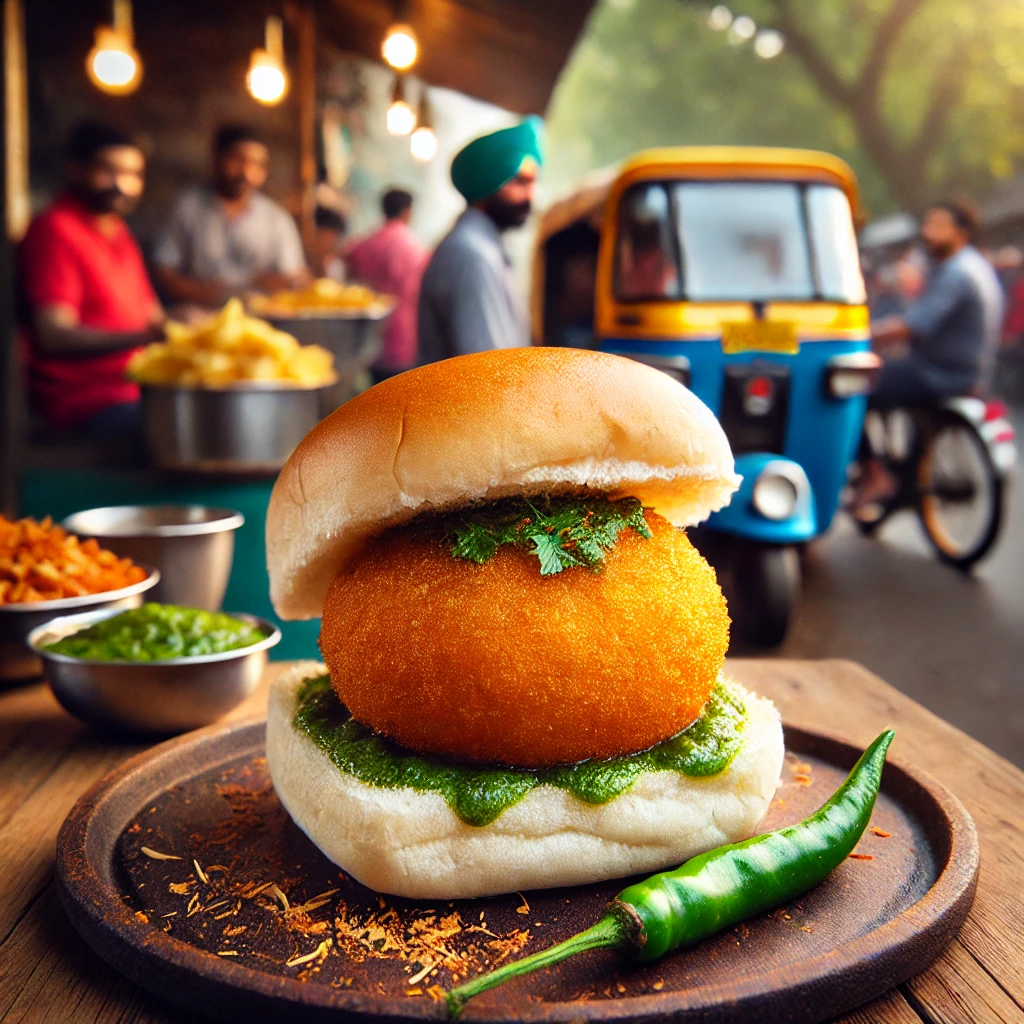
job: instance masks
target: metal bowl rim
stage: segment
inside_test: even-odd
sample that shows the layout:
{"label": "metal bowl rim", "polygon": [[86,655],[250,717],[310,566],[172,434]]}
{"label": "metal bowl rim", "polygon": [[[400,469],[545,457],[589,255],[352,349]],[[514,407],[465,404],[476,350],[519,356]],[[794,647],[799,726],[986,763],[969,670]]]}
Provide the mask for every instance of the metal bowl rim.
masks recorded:
{"label": "metal bowl rim", "polygon": [[79,624],[84,627],[121,613],[124,609],[98,609],[94,611],[57,617],[33,629],[28,635],[25,643],[44,660],[66,665],[105,666],[125,666],[137,668],[194,666],[236,660],[248,655],[267,650],[277,645],[282,639],[281,629],[271,622],[249,613],[224,613],[259,627],[269,634],[265,639],[249,646],[219,653],[150,661],[102,660],[78,658],[49,651],[38,645],[38,641],[45,633],[61,624]]}
{"label": "metal bowl rim", "polygon": [[148,574],[144,580],[123,588],[75,597],[33,602],[22,602],[6,604],[0,604],[0,615],[8,613],[24,613],[55,612],[84,607],[99,602],[116,601],[142,593],[151,589],[159,582],[161,575],[159,570],[139,563],[134,563],[140,568],[147,570]]}
{"label": "metal bowl rim", "polygon": [[365,321],[376,322],[387,318],[394,310],[397,305],[397,300],[389,304],[382,303],[370,308],[358,309],[312,309],[290,312],[286,315],[266,312],[259,315],[276,327],[292,322],[350,322]]}
{"label": "metal bowl rim", "polygon": [[219,387],[202,385],[162,384],[137,382],[144,394],[148,391],[196,393],[194,392],[213,393],[280,393],[284,394],[317,392],[333,386],[338,383],[339,378],[336,371],[328,381],[314,386],[304,385],[297,382],[287,382],[275,380],[262,381],[252,380],[240,381]]}
{"label": "metal bowl rim", "polygon": [[[82,510],[65,517],[60,525],[69,531],[81,536],[109,539],[166,538],[207,535],[237,529],[244,525],[246,519],[242,513],[230,508],[191,503],[182,505],[166,504],[103,506]],[[216,518],[200,522],[158,525],[125,532],[101,532],[93,530],[75,528],[70,524],[76,517],[102,512],[153,508],[198,509],[215,514]]]}

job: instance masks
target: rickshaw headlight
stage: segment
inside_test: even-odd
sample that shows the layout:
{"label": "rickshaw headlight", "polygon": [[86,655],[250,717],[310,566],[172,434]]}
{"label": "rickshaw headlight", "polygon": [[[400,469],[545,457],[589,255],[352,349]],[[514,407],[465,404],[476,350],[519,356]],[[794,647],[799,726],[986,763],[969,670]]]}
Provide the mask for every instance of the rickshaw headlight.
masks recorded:
{"label": "rickshaw headlight", "polygon": [[781,521],[790,518],[796,510],[798,495],[796,484],[786,476],[772,472],[763,472],[754,484],[752,499],[755,509],[766,518],[775,521]]}
{"label": "rickshaw headlight", "polygon": [[869,394],[874,388],[881,365],[881,359],[873,352],[857,352],[836,356],[828,361],[826,373],[827,391],[830,397],[839,399],[850,398]]}

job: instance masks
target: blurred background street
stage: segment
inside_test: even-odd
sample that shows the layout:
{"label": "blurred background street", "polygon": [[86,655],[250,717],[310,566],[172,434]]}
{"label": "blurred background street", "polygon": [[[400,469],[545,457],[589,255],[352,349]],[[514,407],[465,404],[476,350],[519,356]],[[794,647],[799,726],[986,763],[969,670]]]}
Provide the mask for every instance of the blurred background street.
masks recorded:
{"label": "blurred background street", "polygon": [[[1024,481],[1019,474],[1012,480],[1003,535],[993,554],[967,577],[937,562],[913,512],[899,513],[872,539],[861,536],[847,515],[839,513],[830,533],[810,547],[804,566],[803,594],[792,629],[775,656],[794,658],[845,658],[859,661],[896,687],[1018,765],[1024,766]],[[1024,413],[1019,408],[1011,415],[1018,433],[1024,429]]]}

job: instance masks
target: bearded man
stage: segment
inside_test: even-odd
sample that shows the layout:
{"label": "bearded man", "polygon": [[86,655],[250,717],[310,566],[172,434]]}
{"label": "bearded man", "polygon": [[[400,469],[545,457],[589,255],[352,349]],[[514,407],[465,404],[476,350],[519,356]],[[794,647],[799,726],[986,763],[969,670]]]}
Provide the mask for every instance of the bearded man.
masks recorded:
{"label": "bearded man", "polygon": [[419,303],[420,364],[467,353],[529,345],[528,319],[514,291],[510,260],[503,243],[504,232],[524,225],[531,212],[539,169],[543,161],[542,144],[543,124],[539,118],[531,117],[518,124],[473,140],[454,157],[451,170],[452,182],[467,202],[467,208],[433,254],[423,278]]}
{"label": "bearded man", "polygon": [[145,157],[133,137],[110,125],[86,121],[74,128],[67,146],[67,186],[52,205],[35,217],[19,249],[29,396],[33,411],[53,430],[104,442],[136,438],[141,427],[138,387],[127,379],[124,371],[135,350],[162,335],[163,313],[149,280],[140,249],[124,219],[135,209],[144,189]]}

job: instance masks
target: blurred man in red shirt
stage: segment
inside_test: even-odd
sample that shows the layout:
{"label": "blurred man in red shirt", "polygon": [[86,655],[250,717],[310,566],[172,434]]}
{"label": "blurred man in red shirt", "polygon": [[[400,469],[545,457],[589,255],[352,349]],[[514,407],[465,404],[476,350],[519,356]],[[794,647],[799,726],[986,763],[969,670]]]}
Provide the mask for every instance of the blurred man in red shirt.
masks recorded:
{"label": "blurred man in red shirt", "polygon": [[420,284],[430,254],[416,239],[409,228],[412,209],[412,195],[404,190],[391,189],[381,198],[385,223],[378,231],[348,250],[346,261],[349,276],[377,290],[395,296],[397,304],[385,328],[382,353],[372,370],[375,383],[408,369],[416,364],[418,351],[417,312]]}
{"label": "blurred man in red shirt", "polygon": [[139,429],[139,390],[125,378],[125,367],[136,349],[159,336],[163,314],[146,272],[141,252],[123,217],[133,211],[143,191],[145,162],[142,152],[128,135],[99,123],[82,123],[72,131],[68,146],[67,188],[64,193],[32,222],[20,248],[20,275],[27,308],[28,383],[32,407],[51,427],[95,440],[125,440]]}

